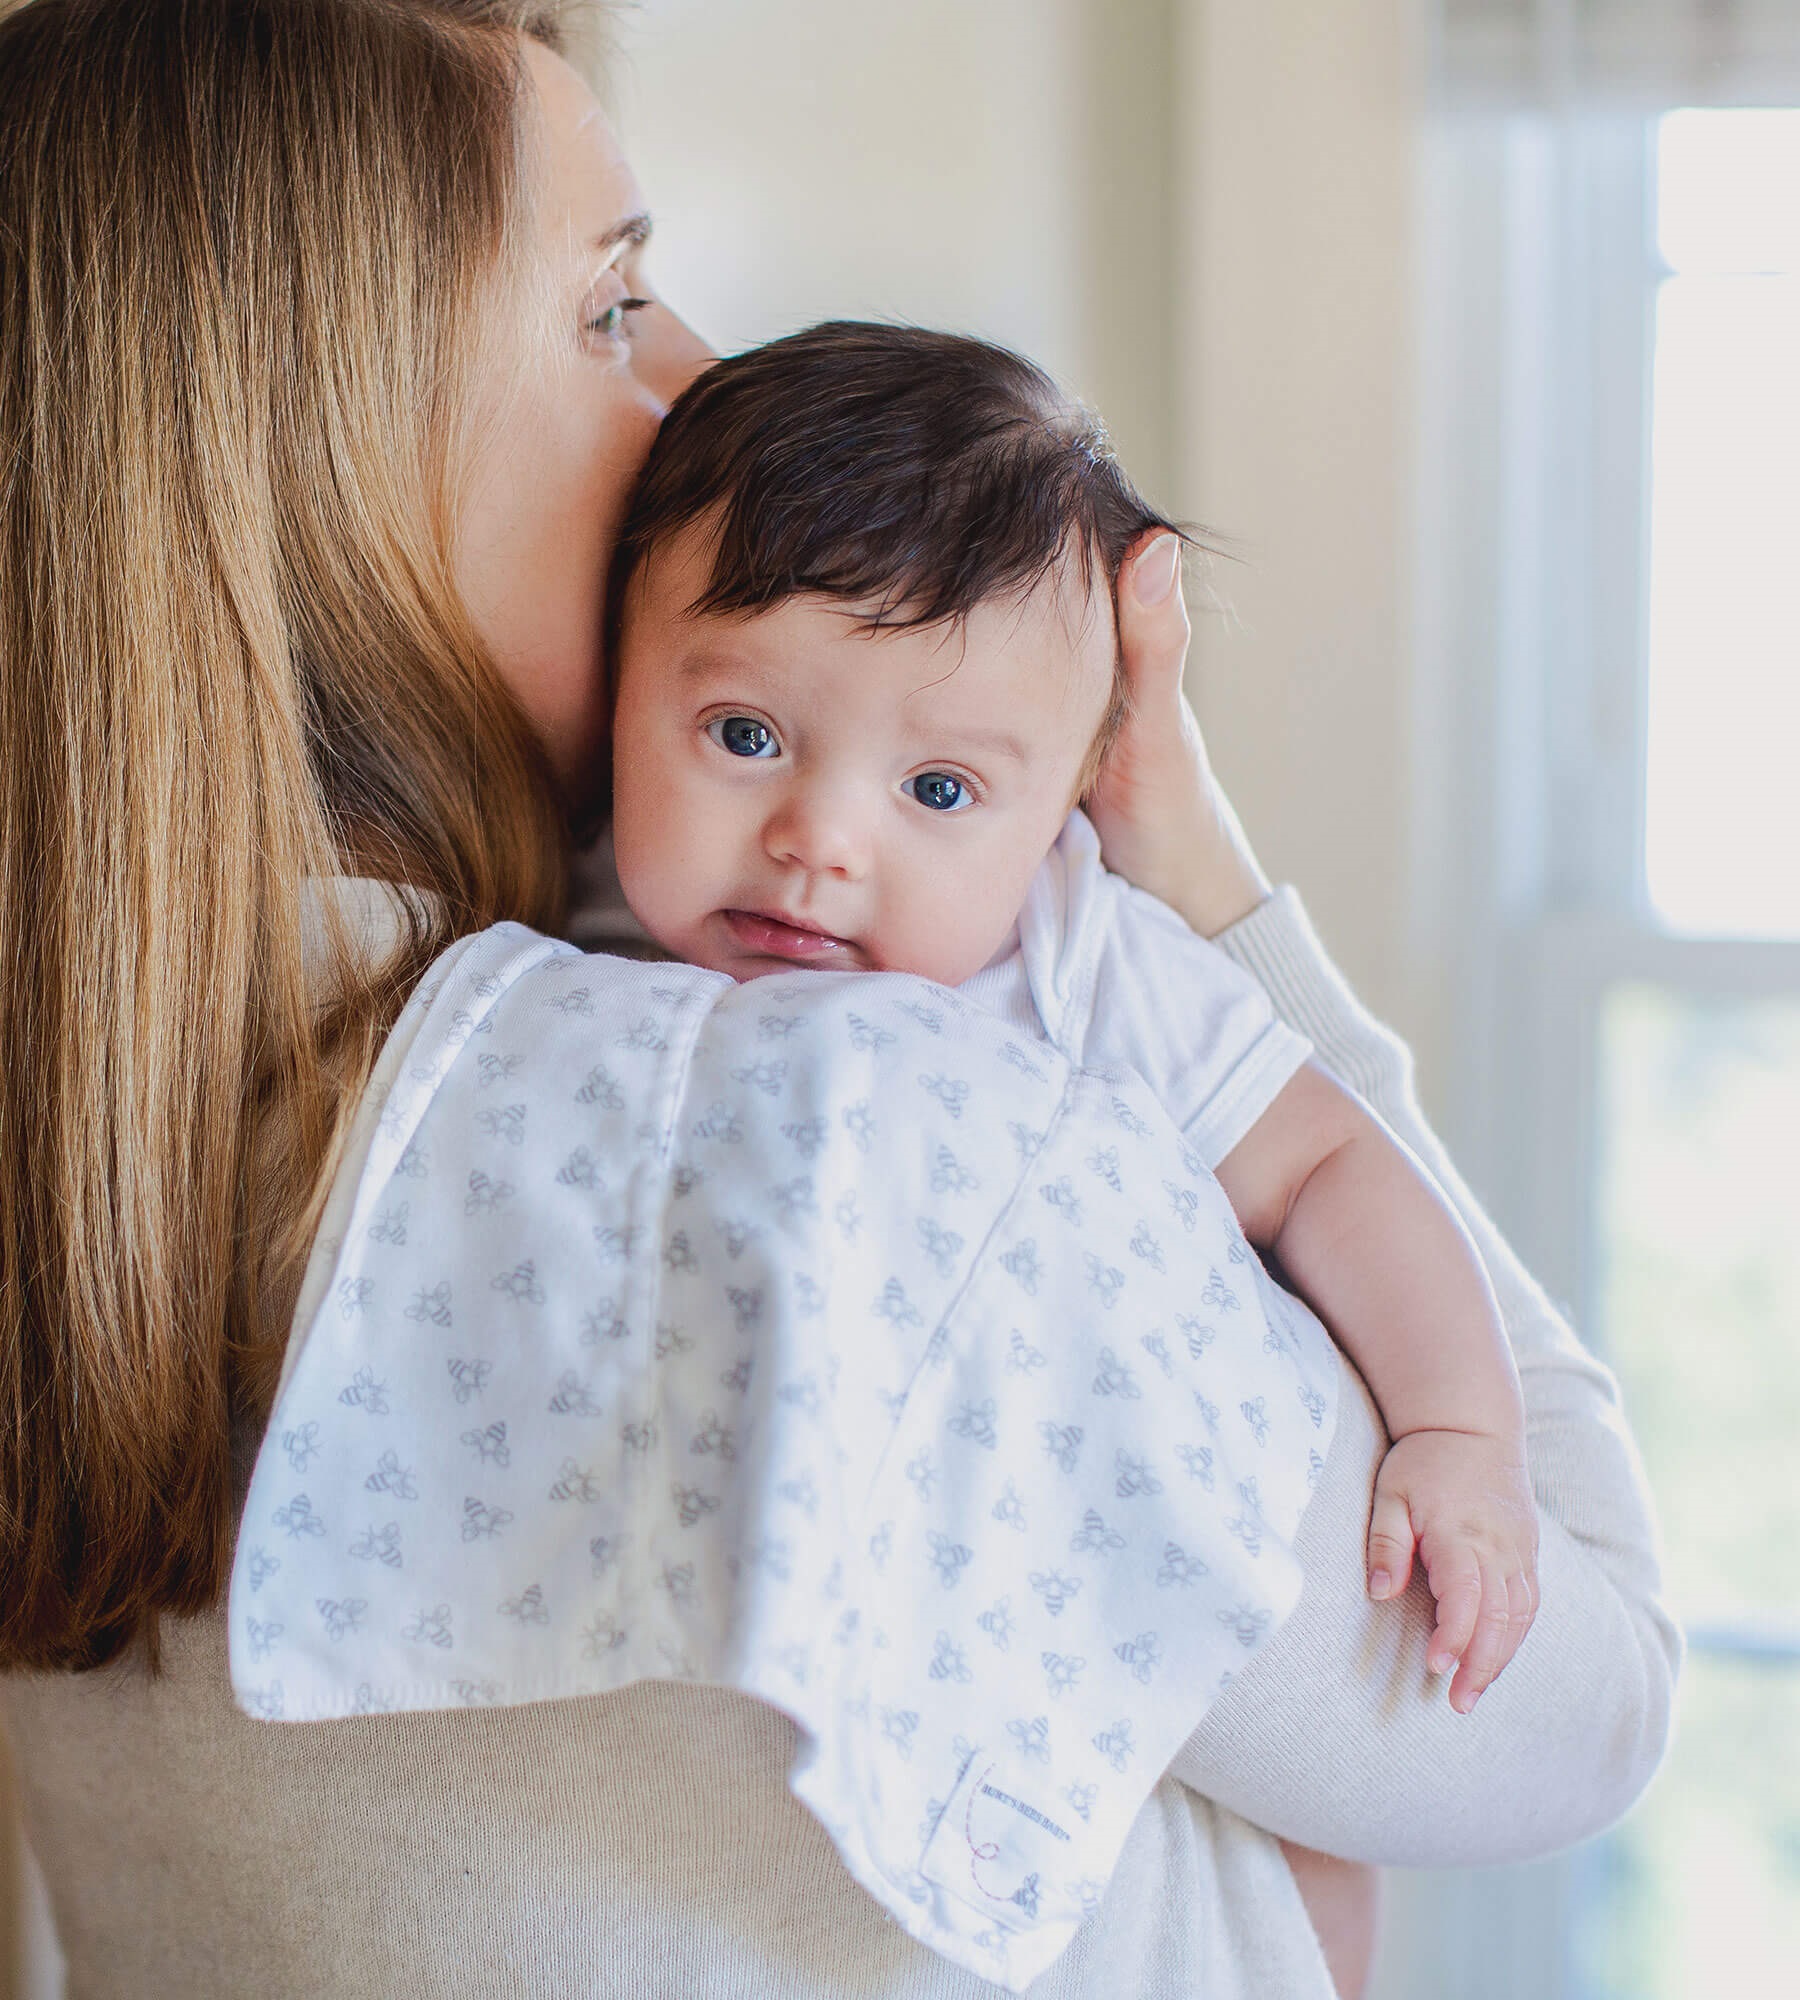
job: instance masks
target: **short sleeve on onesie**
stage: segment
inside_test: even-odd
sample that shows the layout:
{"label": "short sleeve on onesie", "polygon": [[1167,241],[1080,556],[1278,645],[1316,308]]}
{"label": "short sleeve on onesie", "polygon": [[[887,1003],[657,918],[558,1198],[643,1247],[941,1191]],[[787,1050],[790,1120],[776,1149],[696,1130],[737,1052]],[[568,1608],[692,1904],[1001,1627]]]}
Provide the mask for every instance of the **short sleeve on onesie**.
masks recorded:
{"label": "short sleeve on onesie", "polygon": [[961,989],[987,1009],[1051,1039],[1071,1060],[1089,1067],[1122,1065],[1138,1071],[1208,1167],[1216,1170],[1312,1052],[1309,1043],[1278,1020],[1262,988],[1212,943],[1196,935],[1171,908],[1102,868],[1097,834],[1084,815],[1074,812],[1034,880],[1014,938]]}

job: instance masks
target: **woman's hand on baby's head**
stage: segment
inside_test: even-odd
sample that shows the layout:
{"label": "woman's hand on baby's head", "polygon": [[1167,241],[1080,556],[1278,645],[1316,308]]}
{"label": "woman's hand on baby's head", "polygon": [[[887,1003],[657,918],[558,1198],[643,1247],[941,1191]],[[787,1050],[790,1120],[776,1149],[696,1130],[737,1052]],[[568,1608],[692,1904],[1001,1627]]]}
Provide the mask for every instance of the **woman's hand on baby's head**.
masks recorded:
{"label": "woman's hand on baby's head", "polygon": [[1461,1432],[1420,1430],[1402,1436],[1388,1452],[1377,1475],[1368,1542],[1369,1595],[1383,1601],[1401,1595],[1410,1579],[1415,1547],[1437,1606],[1437,1622],[1427,1647],[1427,1668],[1436,1675],[1457,1668],[1448,1698],[1458,1713],[1467,1714],[1515,1654],[1534,1620],[1539,1601],[1537,1573],[1538,1521],[1526,1465],[1515,1441]]}
{"label": "woman's hand on baby's head", "polygon": [[1196,717],[1182,690],[1190,627],[1181,586],[1181,544],[1169,530],[1150,530],[1125,559],[1117,592],[1118,637],[1130,696],[1130,711],[1084,804],[1100,836],[1106,866],[1174,907],[1200,935],[1213,936],[1251,911],[1270,889],[1236,815],[1212,771]]}

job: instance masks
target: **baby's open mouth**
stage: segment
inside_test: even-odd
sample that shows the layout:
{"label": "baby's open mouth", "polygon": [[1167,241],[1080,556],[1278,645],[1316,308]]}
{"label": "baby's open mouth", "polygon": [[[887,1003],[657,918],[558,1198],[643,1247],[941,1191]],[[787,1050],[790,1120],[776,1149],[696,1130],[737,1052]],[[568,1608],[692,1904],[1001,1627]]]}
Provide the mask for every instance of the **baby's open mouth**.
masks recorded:
{"label": "baby's open mouth", "polygon": [[848,959],[861,957],[857,947],[845,939],[794,924],[786,919],[769,913],[733,909],[722,912],[726,924],[741,945],[755,955],[774,957],[799,963],[822,962],[842,964]]}

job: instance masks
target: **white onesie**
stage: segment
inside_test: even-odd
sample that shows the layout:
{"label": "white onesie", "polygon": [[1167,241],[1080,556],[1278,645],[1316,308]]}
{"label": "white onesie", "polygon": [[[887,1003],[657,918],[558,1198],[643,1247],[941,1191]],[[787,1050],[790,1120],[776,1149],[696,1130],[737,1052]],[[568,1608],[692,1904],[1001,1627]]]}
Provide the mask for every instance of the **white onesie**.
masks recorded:
{"label": "white onesie", "polygon": [[[1139,1807],[1215,1696],[1288,1615],[1301,1582],[1290,1544],[1336,1422],[1336,1363],[1322,1328],[1262,1274],[1209,1171],[1304,1055],[1242,980],[1194,956],[1196,1064],[1157,1044],[1158,979],[1133,956],[1156,917],[1093,865],[1091,829],[1072,821],[1025,914],[1017,950],[958,993],[906,975],[794,974],[736,986],[717,973],[584,955],[510,924],[459,942],[420,983],[378,1064],[308,1267],[275,1409],[248,1493],[230,1593],[231,1667],[239,1703],[270,1721],[595,1694],[647,1676],[700,1678],[777,1704],[800,1726],[792,1782],[858,1880],[917,1938],[981,1975],[1021,1990],[1097,1904]],[[1024,986],[1090,1059],[1117,1036],[1166,1074],[1182,1133],[1138,1076],[1075,1066],[1059,1049],[971,1004],[984,980],[1014,1008]]]}

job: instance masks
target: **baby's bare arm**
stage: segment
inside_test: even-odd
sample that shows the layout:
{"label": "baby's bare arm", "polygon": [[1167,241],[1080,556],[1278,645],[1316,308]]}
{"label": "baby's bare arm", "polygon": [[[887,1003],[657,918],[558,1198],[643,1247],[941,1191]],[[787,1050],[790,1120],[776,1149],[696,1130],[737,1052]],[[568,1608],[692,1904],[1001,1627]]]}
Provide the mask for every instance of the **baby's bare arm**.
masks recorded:
{"label": "baby's bare arm", "polygon": [[1368,1556],[1371,1594],[1385,1598],[1405,1588],[1415,1545],[1427,1568],[1440,1616],[1428,1663],[1437,1671],[1460,1661],[1452,1704],[1465,1711],[1515,1651],[1535,1611],[1536,1522],[1526,1475],[1522,1399],[1499,1313],[1476,1250],[1454,1212],[1413,1157],[1371,1112],[1316,1065],[1305,1067],[1221,1166],[1218,1176],[1254,1244],[1269,1251],[1364,1373],[1395,1442],[1377,1481]]}

